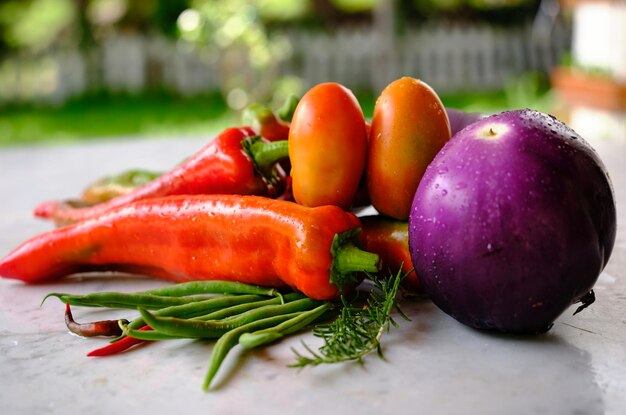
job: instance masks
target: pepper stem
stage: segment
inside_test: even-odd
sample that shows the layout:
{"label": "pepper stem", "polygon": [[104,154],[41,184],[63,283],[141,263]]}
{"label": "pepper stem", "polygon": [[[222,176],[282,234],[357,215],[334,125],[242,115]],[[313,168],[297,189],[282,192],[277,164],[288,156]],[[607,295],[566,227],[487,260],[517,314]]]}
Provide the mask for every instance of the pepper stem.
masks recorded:
{"label": "pepper stem", "polygon": [[261,104],[252,104],[245,108],[242,114],[242,120],[243,124],[252,126],[257,132],[262,125],[266,124],[269,121],[276,121],[276,117],[272,110],[266,106]]}
{"label": "pepper stem", "polygon": [[335,235],[331,248],[331,253],[333,257],[331,268],[330,282],[341,290],[344,286],[358,283],[357,273],[361,272],[374,273],[380,271],[380,257],[376,254],[361,250],[355,244],[360,228],[355,228]]}
{"label": "pepper stem", "polygon": [[260,136],[246,137],[241,143],[244,150],[252,160],[257,170],[266,177],[271,177],[272,168],[279,160],[289,157],[288,144],[288,140],[282,140],[270,142],[262,140]]}
{"label": "pepper stem", "polygon": [[146,170],[136,169],[125,171],[110,177],[106,177],[100,181],[102,184],[114,184],[137,187],[145,184],[161,176],[163,174],[160,172],[155,172]]}
{"label": "pepper stem", "polygon": [[287,97],[287,98],[283,104],[276,112],[280,119],[286,122],[291,122],[296,108],[299,102],[299,98],[296,95],[292,94]]}

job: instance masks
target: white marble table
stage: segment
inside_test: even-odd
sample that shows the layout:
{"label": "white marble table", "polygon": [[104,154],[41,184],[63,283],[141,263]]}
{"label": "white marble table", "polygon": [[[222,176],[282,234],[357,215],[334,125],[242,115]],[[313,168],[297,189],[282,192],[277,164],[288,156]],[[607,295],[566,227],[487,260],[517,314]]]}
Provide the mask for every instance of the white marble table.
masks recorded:
{"label": "white marble table", "polygon": [[[212,343],[182,340],[158,343],[109,358],[88,358],[84,355],[107,340],[83,339],[68,333],[63,321],[63,304],[54,300],[38,306],[44,294],[53,291],[84,293],[102,290],[132,291],[164,285],[160,281],[138,278],[96,278],[39,286],[26,286],[16,281],[0,280],[0,414],[99,414],[134,413],[164,414],[180,412],[222,414],[388,414],[626,414],[626,201],[626,147],[604,143],[595,143],[613,178],[618,201],[619,230],[613,256],[596,287],[597,301],[592,307],[572,318],[573,307],[558,320],[550,332],[540,337],[512,337],[479,332],[458,324],[427,301],[405,303],[405,309],[411,318],[384,338],[385,361],[371,355],[363,365],[349,364],[296,371],[285,366],[293,360],[290,348],[302,340],[316,344],[311,334],[305,333],[251,354],[235,350],[225,362],[213,393],[202,393],[201,387]],[[131,139],[50,147],[0,149],[0,252],[2,256],[32,235],[50,229],[51,225],[31,218],[31,209],[38,201],[76,195],[90,180],[131,167],[166,169],[205,144],[205,139],[189,137],[154,141]],[[80,321],[122,317],[111,313],[75,308],[74,315]]]}

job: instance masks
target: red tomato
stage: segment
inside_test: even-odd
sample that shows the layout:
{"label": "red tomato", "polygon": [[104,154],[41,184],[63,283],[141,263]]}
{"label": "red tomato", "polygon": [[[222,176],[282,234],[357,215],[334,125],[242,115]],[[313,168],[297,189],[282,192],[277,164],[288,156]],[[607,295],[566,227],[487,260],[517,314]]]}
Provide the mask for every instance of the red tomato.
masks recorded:
{"label": "red tomato", "polygon": [[425,83],[414,78],[404,77],[393,82],[386,87],[377,100],[373,114],[366,173],[368,191],[373,206],[381,213],[397,219],[404,220],[408,218],[413,198],[418,185],[428,165],[451,136],[450,125],[444,106],[434,90]]}
{"label": "red tomato", "polygon": [[293,194],[297,203],[311,207],[325,205],[336,205],[348,210],[351,206],[364,170],[367,151],[367,137],[365,120],[358,101],[350,90],[337,83],[323,83],[312,88],[303,96],[294,113],[289,133],[289,154],[292,166],[291,170]]}

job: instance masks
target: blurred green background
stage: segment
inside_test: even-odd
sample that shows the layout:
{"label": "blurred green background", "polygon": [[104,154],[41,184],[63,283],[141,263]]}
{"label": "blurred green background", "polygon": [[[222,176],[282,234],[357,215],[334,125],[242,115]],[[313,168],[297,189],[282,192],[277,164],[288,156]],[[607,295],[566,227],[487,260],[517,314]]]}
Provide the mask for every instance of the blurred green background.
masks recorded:
{"label": "blurred green background", "polygon": [[404,75],[419,77],[435,88],[446,106],[485,113],[509,108],[530,107],[546,111],[554,103],[548,80],[549,70],[566,56],[571,41],[569,22],[543,10],[541,0],[413,0],[391,1],[363,0],[157,0],[149,1],[105,0],[0,0],[0,146],[48,142],[59,142],[106,137],[194,135],[211,134],[239,122],[241,109],[257,101],[277,108],[289,93],[300,95],[317,82],[338,81],[354,90],[367,117],[371,116],[377,94],[390,81]]}

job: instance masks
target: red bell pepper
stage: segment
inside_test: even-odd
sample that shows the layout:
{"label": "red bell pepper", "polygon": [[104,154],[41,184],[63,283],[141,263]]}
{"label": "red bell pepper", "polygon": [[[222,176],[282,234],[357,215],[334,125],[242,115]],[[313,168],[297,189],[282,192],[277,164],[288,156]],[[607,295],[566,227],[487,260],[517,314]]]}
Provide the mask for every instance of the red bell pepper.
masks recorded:
{"label": "red bell pepper", "polygon": [[255,104],[247,107],[244,111],[242,116],[244,124],[251,126],[255,133],[270,141],[276,141],[287,140],[289,135],[289,123],[287,123],[278,118],[276,114],[269,108],[263,105]]}
{"label": "red bell pepper", "polygon": [[409,273],[404,281],[404,286],[411,291],[420,291],[419,277],[413,268],[413,266],[408,245],[408,222],[397,220],[380,215],[381,216],[368,216],[360,217],[362,228],[360,235],[362,245],[365,250],[379,255],[384,269],[389,269],[394,273],[402,267],[402,274]]}

